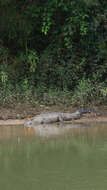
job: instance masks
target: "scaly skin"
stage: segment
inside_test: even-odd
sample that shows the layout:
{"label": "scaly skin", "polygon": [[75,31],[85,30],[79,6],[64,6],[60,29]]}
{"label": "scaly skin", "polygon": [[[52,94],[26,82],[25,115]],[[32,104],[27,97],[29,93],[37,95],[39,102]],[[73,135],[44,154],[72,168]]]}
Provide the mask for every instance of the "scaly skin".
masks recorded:
{"label": "scaly skin", "polygon": [[88,113],[92,112],[91,110],[87,109],[81,109],[73,113],[69,113],[55,112],[50,112],[43,114],[42,114],[35,116],[33,120],[30,120],[26,121],[24,125],[27,127],[34,127],[38,124],[46,124],[53,123],[57,122],[70,121],[73,119],[79,119],[84,113]]}

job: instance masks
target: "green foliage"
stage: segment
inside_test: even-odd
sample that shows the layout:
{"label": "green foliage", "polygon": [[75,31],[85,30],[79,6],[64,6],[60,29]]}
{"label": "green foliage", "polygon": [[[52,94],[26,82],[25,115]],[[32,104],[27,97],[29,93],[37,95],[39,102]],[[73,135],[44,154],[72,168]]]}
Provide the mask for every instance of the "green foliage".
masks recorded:
{"label": "green foliage", "polygon": [[[107,60],[107,18],[107,5],[106,0],[71,0],[60,0],[62,1],[54,0],[40,0],[32,1],[0,0],[0,37],[1,35],[0,44],[0,87],[4,89],[11,89],[11,90],[19,88],[18,92],[35,93],[35,89],[44,94],[45,93],[52,94],[47,91],[57,91],[72,92],[73,96],[73,101],[77,99],[81,103],[91,101],[91,98],[94,97],[93,92],[96,91],[97,97],[103,97],[100,99],[105,101],[106,92]],[[53,97],[52,95],[51,102]]]}
{"label": "green foliage", "polygon": [[37,65],[38,63],[39,65],[39,57],[38,57],[36,52],[34,51],[29,51],[28,54],[28,62],[30,65],[30,72],[33,73],[36,71]]}
{"label": "green foliage", "polygon": [[89,79],[85,79],[83,78],[79,83],[75,89],[73,94],[72,99],[73,104],[79,105],[82,104],[80,105],[85,105],[89,103],[93,103],[94,101],[94,104],[102,103],[103,102],[107,103],[107,86],[103,83],[95,83],[95,81],[93,86],[93,81],[92,81]]}
{"label": "green foliage", "polygon": [[8,80],[8,76],[7,76],[6,72],[2,71],[0,73],[0,77],[2,85],[5,86]]}
{"label": "green foliage", "polygon": [[42,31],[46,36],[47,34],[50,29],[52,23],[51,22],[51,13],[48,13],[48,10],[45,10],[45,12],[43,16],[43,22],[42,27]]}
{"label": "green foliage", "polygon": [[44,93],[42,99],[41,100],[42,104],[49,105],[60,105],[64,104],[69,105],[71,104],[71,92],[66,91],[62,91],[54,90],[50,89],[49,91]]}
{"label": "green foliage", "polygon": [[94,89],[94,87],[89,79],[87,80],[83,78],[79,83],[75,89],[74,94],[72,97],[72,99],[73,103],[79,105],[77,104],[82,104],[82,105],[86,104],[91,101],[92,101],[93,97],[93,94],[92,93]]}
{"label": "green foliage", "polygon": [[8,61],[8,49],[7,49],[2,46],[2,42],[1,40],[0,49],[0,61],[2,64],[0,66],[0,82],[1,86],[6,87],[6,85],[8,81],[7,65]]}

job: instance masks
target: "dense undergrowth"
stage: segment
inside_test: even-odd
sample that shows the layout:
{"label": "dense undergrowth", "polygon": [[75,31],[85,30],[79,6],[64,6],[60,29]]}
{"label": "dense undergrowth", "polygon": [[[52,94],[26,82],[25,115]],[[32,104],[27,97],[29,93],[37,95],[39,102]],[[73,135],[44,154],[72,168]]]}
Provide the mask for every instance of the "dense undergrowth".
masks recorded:
{"label": "dense undergrowth", "polygon": [[33,87],[35,86],[26,86],[28,87],[22,86],[17,86],[17,88],[15,89],[7,87],[3,88],[0,89],[0,105],[6,107],[13,107],[17,104],[19,103],[25,105],[23,104],[34,106],[42,104],[43,105],[64,105],[79,106],[79,105],[83,106],[90,105],[94,105],[107,104],[107,88],[104,82],[97,84],[99,83],[94,84],[90,81],[88,80],[82,79],[79,84],[75,87],[74,91],[67,91],[66,89],[62,91],[57,89],[45,89],[39,88],[37,89]]}
{"label": "dense undergrowth", "polygon": [[57,104],[78,105],[85,105],[89,103],[102,104],[107,104],[107,5],[106,0],[76,0],[78,1],[72,0],[41,0],[31,1],[23,0],[19,1],[15,0],[0,0],[0,106],[13,106],[19,102],[26,104],[36,105],[37,104],[53,105]]}

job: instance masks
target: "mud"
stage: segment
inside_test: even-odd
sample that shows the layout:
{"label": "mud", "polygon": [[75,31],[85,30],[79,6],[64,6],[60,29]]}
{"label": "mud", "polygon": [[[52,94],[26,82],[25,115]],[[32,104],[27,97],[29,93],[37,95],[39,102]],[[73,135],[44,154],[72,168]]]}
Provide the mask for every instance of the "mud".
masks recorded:
{"label": "mud", "polygon": [[[26,119],[28,118],[32,118],[38,114],[48,112],[58,111],[63,112],[71,112],[71,113],[79,109],[81,107],[77,108],[77,107],[74,108],[70,106],[55,106],[47,107],[43,105],[38,105],[40,106],[34,107],[26,106],[28,107],[21,106],[14,108],[1,108],[0,111],[0,125],[23,125]],[[87,107],[94,110],[95,111],[90,114],[86,114],[80,119],[72,121],[72,122],[77,123],[85,123],[102,122],[107,122],[107,106],[102,105],[104,106],[92,107],[93,106]]]}

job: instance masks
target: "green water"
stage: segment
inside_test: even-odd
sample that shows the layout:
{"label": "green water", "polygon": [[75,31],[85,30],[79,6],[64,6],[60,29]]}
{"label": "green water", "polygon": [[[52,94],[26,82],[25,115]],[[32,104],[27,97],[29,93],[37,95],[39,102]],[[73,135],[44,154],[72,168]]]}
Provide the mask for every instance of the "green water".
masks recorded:
{"label": "green water", "polygon": [[73,129],[67,134],[55,137],[40,137],[36,136],[32,133],[26,133],[22,126],[12,127],[0,127],[0,189],[3,190],[106,190],[107,188],[107,125],[105,126],[100,126],[92,128],[84,129]]}

